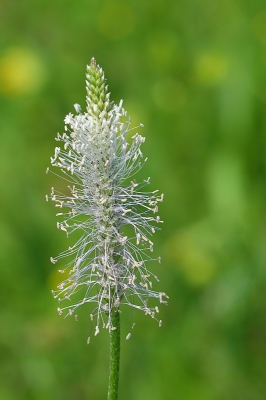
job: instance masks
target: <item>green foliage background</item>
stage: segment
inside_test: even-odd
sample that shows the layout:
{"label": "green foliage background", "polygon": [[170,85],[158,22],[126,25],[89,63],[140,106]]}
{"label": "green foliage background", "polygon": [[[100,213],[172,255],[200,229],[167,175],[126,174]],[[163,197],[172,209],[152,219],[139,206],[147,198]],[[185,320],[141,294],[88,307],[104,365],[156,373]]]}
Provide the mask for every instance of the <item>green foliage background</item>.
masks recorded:
{"label": "green foliage background", "polygon": [[[162,279],[156,288],[169,293],[169,306],[160,308],[162,328],[149,318],[126,309],[123,313],[120,400],[264,400],[266,396],[266,131],[266,8],[264,0],[180,0],[126,1],[78,0],[45,0],[19,2],[3,0],[0,5],[0,174],[1,178],[0,241],[0,400],[100,400],[106,398],[109,354],[107,331],[103,331],[87,346],[86,341],[90,331],[89,310],[84,310],[78,321],[60,318],[56,312],[57,304],[49,292],[59,279],[49,258],[63,250],[68,244],[64,235],[56,229],[55,208],[43,198],[52,186],[58,187],[63,184],[45,171],[54,152],[56,132],[63,132],[65,115],[73,110],[73,103],[85,104],[85,67],[93,55],[105,70],[113,100],[117,102],[122,98],[135,126],[144,122],[146,141],[143,153],[150,158],[142,174],[152,177],[152,187],[165,193],[165,200],[160,209],[160,214],[165,223],[162,231],[156,235],[156,255],[162,255],[162,266],[151,266]],[[134,320],[137,324],[129,341],[124,339]]]}

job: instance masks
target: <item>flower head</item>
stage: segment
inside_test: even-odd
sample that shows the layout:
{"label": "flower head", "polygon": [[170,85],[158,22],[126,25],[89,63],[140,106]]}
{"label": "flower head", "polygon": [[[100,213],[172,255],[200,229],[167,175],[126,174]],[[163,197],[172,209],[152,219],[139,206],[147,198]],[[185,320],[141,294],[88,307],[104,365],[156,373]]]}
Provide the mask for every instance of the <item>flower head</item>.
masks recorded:
{"label": "flower head", "polygon": [[[76,243],[56,257],[50,259],[53,264],[62,258],[67,258],[67,264],[59,272],[68,272],[67,278],[51,293],[59,300],[60,306],[58,310],[59,314],[72,315],[80,305],[93,302],[95,306],[91,313],[91,319],[96,318],[95,336],[99,331],[100,323],[109,330],[113,329],[110,314],[113,309],[118,309],[122,303],[141,310],[158,320],[155,313],[159,312],[158,306],[149,306],[148,302],[151,297],[165,303],[165,293],[159,293],[152,290],[152,279],[159,279],[147,269],[146,262],[154,259],[148,254],[153,251],[152,235],[162,222],[157,214],[159,202],[163,201],[163,195],[159,195],[157,190],[152,192],[142,191],[143,187],[149,184],[149,178],[138,184],[134,177],[146,161],[140,149],[145,138],[137,133],[133,136],[131,146],[127,140],[130,122],[121,100],[118,106],[111,102],[103,71],[93,58],[87,67],[86,82],[86,111],[82,114],[80,105],[74,104],[76,115],[68,114],[65,119],[65,131],[62,135],[58,134],[56,140],[62,143],[61,147],[56,147],[54,157],[51,157],[51,164],[60,170],[60,175],[67,182],[68,194],[62,193],[52,188],[51,193],[46,199],[51,199],[59,209],[58,216],[62,219],[57,224],[58,229],[64,231],[67,236],[76,231],[80,231],[80,236]],[[125,234],[125,229],[132,232]]]}

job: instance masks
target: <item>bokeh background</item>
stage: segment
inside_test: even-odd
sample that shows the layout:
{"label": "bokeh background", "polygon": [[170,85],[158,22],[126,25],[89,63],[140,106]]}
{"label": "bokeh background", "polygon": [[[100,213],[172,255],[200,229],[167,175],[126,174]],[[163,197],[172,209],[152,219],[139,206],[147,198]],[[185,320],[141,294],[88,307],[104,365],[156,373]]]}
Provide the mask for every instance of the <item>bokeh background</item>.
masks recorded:
{"label": "bokeh background", "polygon": [[[149,159],[142,174],[151,177],[152,187],[165,193],[165,200],[160,209],[161,218],[165,221],[162,231],[156,234],[156,254],[162,256],[163,264],[149,266],[162,278],[156,289],[169,293],[169,305],[159,307],[163,325],[160,329],[152,319],[126,309],[123,313],[120,400],[264,400],[266,396],[266,77],[266,6],[264,0],[155,0],[151,1],[51,0],[26,1],[2,0],[0,6],[0,192],[0,400],[100,400],[106,398],[109,354],[108,334],[104,330],[87,347],[86,342],[90,330],[89,309],[85,309],[78,322],[58,316],[56,302],[50,294],[59,278],[49,259],[68,246],[64,235],[57,230],[54,204],[44,202],[51,186],[61,185],[53,175],[44,173],[56,146],[54,139],[57,132],[63,132],[65,114],[74,111],[73,103],[85,104],[85,67],[93,55],[105,71],[113,101],[118,102],[122,98],[134,126],[144,122],[144,153]],[[137,323],[130,340],[124,340],[133,321]]]}

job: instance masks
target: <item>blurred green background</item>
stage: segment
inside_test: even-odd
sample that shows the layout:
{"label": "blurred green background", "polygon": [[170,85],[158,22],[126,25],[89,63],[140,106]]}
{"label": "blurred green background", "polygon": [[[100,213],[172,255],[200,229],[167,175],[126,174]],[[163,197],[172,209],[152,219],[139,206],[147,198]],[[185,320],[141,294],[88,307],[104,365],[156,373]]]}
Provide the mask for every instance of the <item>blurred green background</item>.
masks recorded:
{"label": "blurred green background", "polygon": [[[162,231],[156,234],[156,255],[161,255],[164,263],[149,266],[162,278],[156,289],[167,292],[170,298],[168,306],[160,306],[163,328],[146,316],[128,309],[123,311],[120,400],[264,400],[266,396],[266,62],[266,6],[264,0],[211,0],[95,1],[43,0],[21,2],[2,0],[0,7],[0,172],[1,176],[0,241],[0,400],[100,400],[106,398],[108,373],[108,334],[103,330],[87,347],[86,342],[90,330],[89,309],[84,310],[78,322],[59,317],[56,311],[57,303],[49,293],[59,279],[49,258],[68,246],[64,235],[57,230],[54,205],[45,202],[45,194],[61,183],[52,175],[44,175],[56,144],[54,138],[57,132],[63,132],[65,114],[74,111],[73,103],[85,104],[85,67],[93,55],[104,69],[114,102],[122,98],[135,126],[141,122],[146,126],[141,132],[147,139],[143,149],[149,160],[140,176],[151,176],[152,187],[165,193],[165,200],[160,209],[161,218],[165,221]],[[136,326],[129,342],[124,339],[135,320]]]}

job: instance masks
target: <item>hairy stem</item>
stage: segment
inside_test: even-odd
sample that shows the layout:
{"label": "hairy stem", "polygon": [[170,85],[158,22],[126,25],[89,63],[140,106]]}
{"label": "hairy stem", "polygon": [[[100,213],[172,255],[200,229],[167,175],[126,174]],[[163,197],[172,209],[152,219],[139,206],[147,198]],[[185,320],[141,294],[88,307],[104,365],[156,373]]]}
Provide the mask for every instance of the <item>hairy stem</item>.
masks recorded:
{"label": "hairy stem", "polygon": [[120,313],[118,309],[112,309],[111,314],[112,326],[116,328],[110,332],[110,366],[109,373],[108,396],[108,400],[118,400],[118,392],[119,374],[120,352]]}

